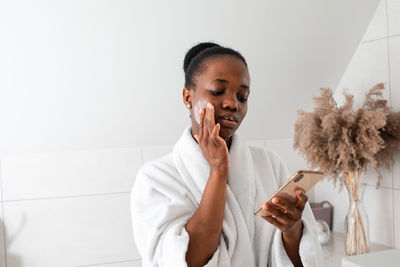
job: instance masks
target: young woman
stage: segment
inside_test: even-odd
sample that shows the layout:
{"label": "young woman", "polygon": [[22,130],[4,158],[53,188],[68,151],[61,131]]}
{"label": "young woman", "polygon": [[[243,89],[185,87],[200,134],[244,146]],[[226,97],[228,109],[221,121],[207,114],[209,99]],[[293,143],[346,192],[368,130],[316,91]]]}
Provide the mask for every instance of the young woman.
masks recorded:
{"label": "young woman", "polygon": [[279,196],[273,199],[274,205],[264,205],[263,209],[268,215],[263,217],[255,216],[253,211],[284,182],[289,176],[283,163],[274,153],[262,148],[248,146],[236,132],[247,112],[247,102],[250,92],[250,79],[246,61],[239,52],[212,43],[201,43],[191,48],[187,53],[184,60],[185,84],[183,91],[183,102],[190,112],[191,126],[187,127],[171,153],[160,159],[147,163],[139,170],[131,196],[132,204],[132,216],[135,240],[141,255],[143,266],[235,266],[245,267],[260,266],[323,266],[320,246],[316,238],[315,230],[315,221],[308,204],[306,195],[300,188],[296,192],[297,198],[295,203]]}

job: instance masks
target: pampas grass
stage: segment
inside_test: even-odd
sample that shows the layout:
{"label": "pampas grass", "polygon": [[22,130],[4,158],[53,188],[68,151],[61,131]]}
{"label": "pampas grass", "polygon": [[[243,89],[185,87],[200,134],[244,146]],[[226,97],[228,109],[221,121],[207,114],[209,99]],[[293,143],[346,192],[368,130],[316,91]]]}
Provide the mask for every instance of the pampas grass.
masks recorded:
{"label": "pampas grass", "polygon": [[[321,95],[313,97],[315,107],[313,112],[298,111],[298,118],[295,124],[294,146],[305,159],[311,168],[317,168],[327,173],[328,178],[332,178],[336,183],[341,174],[352,173],[359,171],[365,171],[368,165],[378,172],[377,187],[383,178],[377,168],[383,167],[390,170],[393,149],[400,149],[400,112],[395,113],[390,111],[386,100],[382,98],[383,83],[379,83],[370,89],[366,95],[365,100],[361,108],[353,110],[354,97],[344,90],[345,104],[338,106],[330,89],[321,87]],[[342,184],[343,178],[338,181]]]}
{"label": "pampas grass", "polygon": [[400,148],[400,112],[391,112],[386,100],[382,98],[383,83],[379,83],[370,89],[366,95],[365,100],[361,108],[353,111],[353,96],[344,91],[345,103],[339,107],[333,97],[331,89],[321,88],[321,95],[313,97],[315,107],[313,112],[298,111],[298,118],[295,124],[294,149],[298,149],[311,168],[318,168],[326,173],[328,177],[333,179],[335,184],[339,181],[341,186],[345,184],[350,196],[350,207],[347,220],[345,249],[347,255],[368,253],[369,249],[366,226],[367,222],[362,219],[361,212],[359,208],[360,202],[359,189],[362,185],[360,181],[363,173],[367,170],[367,165],[378,171],[377,187],[379,187],[382,177],[377,168],[383,167],[390,170],[392,162],[392,151]]}

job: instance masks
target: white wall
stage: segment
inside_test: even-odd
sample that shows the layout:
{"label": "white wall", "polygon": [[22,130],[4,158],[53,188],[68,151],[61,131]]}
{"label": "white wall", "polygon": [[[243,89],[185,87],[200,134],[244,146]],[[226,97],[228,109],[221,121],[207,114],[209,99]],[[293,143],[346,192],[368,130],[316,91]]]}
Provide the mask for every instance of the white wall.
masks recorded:
{"label": "white wall", "polygon": [[234,47],[243,53],[249,62],[252,79],[252,93],[248,116],[243,124],[243,135],[261,145],[274,148],[288,164],[291,172],[303,165],[302,160],[290,150],[292,129],[296,109],[311,107],[311,95],[321,86],[336,86],[373,13],[377,1],[347,0],[323,2],[317,1],[203,1],[201,7],[186,1],[130,1],[66,0],[10,1],[0,0],[0,125],[1,181],[0,238],[0,266],[16,267],[27,266],[104,266],[123,267],[140,265],[140,258],[133,242],[128,198],[137,169],[146,161],[167,153],[188,122],[186,110],[181,104],[180,96],[183,79],[181,64],[185,51],[197,41],[212,40]]}
{"label": "white wall", "polygon": [[[348,88],[349,92],[355,95],[356,106],[360,106],[368,89],[378,82],[386,82],[386,89],[384,94],[395,111],[400,111],[400,2],[396,0],[382,0],[359,46],[353,56],[335,93],[335,97],[340,101],[343,99],[341,95],[343,88]],[[365,192],[364,201],[365,209],[369,217],[371,241],[394,247],[400,248],[400,153],[394,153],[394,159],[393,172],[382,170],[383,178],[382,185],[379,190],[375,190],[377,175],[373,170],[368,172],[364,178],[368,185]],[[348,208],[348,197],[345,189],[339,193],[329,183],[325,182],[317,185],[315,189],[315,197],[318,202],[327,199],[335,206],[334,217],[334,230],[344,232],[344,218]]]}
{"label": "white wall", "polygon": [[353,0],[321,1],[317,0],[289,1],[217,1],[207,0],[203,2],[182,0],[165,1],[99,0],[16,0],[10,1],[0,0],[0,153],[41,152],[173,144],[189,121],[181,96],[183,81],[182,63],[185,52],[197,42],[210,40],[238,49],[248,60],[252,82],[248,116],[240,128],[247,139],[278,139],[291,137],[297,109],[311,106],[311,94],[323,86],[336,87],[376,7],[378,0]]}
{"label": "white wall", "polygon": [[117,266],[140,266],[139,255],[134,244],[130,214],[130,193],[136,172],[141,165],[143,152],[142,148],[123,148],[125,149],[93,150],[49,153],[17,154],[3,156],[1,160],[2,194],[2,214],[0,220],[4,221],[5,231],[0,244],[6,246],[1,251],[3,255],[0,266],[17,267],[30,266],[100,266],[107,263]]}

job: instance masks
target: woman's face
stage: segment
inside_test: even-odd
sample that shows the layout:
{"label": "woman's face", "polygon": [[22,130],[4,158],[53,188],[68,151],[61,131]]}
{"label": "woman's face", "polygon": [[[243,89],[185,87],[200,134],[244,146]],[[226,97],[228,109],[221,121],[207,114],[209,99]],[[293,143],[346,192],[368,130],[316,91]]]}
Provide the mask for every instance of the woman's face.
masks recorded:
{"label": "woman's face", "polygon": [[200,127],[195,118],[194,112],[199,111],[194,107],[201,102],[209,102],[214,105],[215,115],[215,124],[220,123],[221,127],[219,135],[227,142],[230,138],[239,127],[247,112],[247,101],[250,91],[250,80],[247,68],[241,60],[231,55],[226,55],[208,59],[203,63],[206,67],[204,71],[199,73],[193,78],[196,85],[195,89],[184,89],[184,98],[185,104],[190,103],[192,107],[191,111],[192,129],[192,133],[198,133]]}

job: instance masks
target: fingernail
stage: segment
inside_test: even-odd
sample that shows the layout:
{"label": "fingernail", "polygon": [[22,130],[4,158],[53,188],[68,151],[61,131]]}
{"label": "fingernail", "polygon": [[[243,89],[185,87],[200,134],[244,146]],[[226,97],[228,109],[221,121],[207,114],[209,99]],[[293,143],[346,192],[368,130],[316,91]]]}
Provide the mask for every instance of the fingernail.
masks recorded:
{"label": "fingernail", "polygon": [[211,103],[207,103],[207,108],[210,109],[212,108],[212,104]]}
{"label": "fingernail", "polygon": [[277,198],[273,198],[272,201],[272,203],[277,204],[279,203],[279,200]]}

